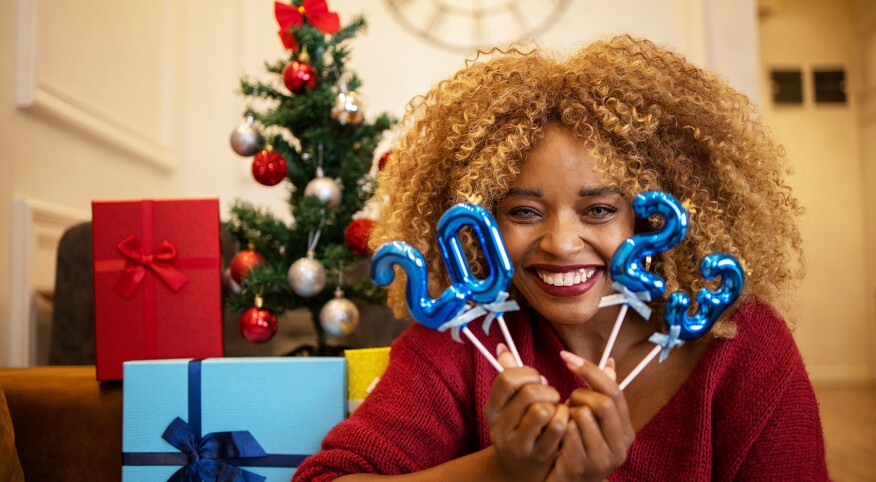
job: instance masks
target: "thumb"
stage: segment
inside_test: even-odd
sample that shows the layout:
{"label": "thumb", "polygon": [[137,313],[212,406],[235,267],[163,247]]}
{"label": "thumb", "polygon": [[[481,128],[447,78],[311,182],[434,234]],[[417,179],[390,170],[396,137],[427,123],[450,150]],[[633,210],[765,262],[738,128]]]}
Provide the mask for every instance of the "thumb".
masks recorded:
{"label": "thumb", "polygon": [[503,368],[510,368],[517,367],[516,362],[508,347],[503,343],[498,343],[496,350],[497,360]]}
{"label": "thumb", "polygon": [[611,381],[617,381],[616,367],[616,363],[613,358],[609,358],[603,371],[613,380]]}

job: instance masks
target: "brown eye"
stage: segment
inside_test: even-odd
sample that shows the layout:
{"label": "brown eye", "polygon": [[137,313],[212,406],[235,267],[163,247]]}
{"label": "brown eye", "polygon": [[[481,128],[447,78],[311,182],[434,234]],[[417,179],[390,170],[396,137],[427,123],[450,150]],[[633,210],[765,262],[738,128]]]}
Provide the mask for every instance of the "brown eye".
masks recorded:
{"label": "brown eye", "polygon": [[596,205],[590,207],[587,211],[588,215],[596,218],[603,219],[608,217],[617,212],[617,210],[613,207],[605,205]]}
{"label": "brown eye", "polygon": [[526,207],[516,207],[508,210],[507,214],[509,218],[520,221],[530,220],[538,217],[538,212],[532,208]]}

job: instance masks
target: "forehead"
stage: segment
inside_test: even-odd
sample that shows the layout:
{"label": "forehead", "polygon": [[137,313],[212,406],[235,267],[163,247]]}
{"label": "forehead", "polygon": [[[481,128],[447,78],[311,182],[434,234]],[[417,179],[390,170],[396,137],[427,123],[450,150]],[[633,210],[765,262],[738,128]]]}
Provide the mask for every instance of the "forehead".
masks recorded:
{"label": "forehead", "polygon": [[543,184],[554,185],[572,184],[578,188],[603,185],[603,175],[595,170],[596,164],[594,157],[590,154],[584,141],[573,134],[569,129],[557,124],[549,124],[545,129],[543,137],[536,144],[526,157],[522,165],[521,170],[515,181],[515,185]]}

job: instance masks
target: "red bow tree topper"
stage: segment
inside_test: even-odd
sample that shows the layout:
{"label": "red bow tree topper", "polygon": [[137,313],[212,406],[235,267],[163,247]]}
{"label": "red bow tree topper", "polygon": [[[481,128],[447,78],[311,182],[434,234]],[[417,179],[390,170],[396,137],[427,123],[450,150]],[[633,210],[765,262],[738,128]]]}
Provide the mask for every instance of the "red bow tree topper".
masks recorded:
{"label": "red bow tree topper", "polygon": [[340,22],[337,13],[330,11],[325,0],[303,0],[302,6],[298,6],[275,2],[275,17],[280,27],[279,34],[283,44],[289,50],[298,51],[297,42],[291,32],[292,27],[301,27],[306,16],[309,24],[326,34],[334,34],[340,29]]}

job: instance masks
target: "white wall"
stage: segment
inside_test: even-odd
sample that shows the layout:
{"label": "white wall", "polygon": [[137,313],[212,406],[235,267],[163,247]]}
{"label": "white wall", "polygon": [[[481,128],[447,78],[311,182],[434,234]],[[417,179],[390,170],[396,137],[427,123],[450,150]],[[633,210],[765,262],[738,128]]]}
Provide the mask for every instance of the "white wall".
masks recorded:
{"label": "white wall", "polygon": [[[873,374],[871,365],[874,291],[868,287],[868,265],[872,267],[872,250],[866,250],[865,215],[865,189],[873,187],[872,176],[868,184],[863,175],[860,133],[858,125],[861,86],[858,38],[851,10],[847,1],[796,0],[779,3],[761,22],[761,55],[764,66],[763,72],[764,98],[769,99],[768,69],[772,67],[802,68],[804,80],[804,104],[800,106],[777,106],[766,100],[763,104],[766,119],[786,147],[796,170],[792,182],[807,211],[802,225],[808,274],[799,293],[799,300],[802,316],[795,334],[814,380],[826,382],[868,380]],[[825,67],[841,67],[847,70],[848,105],[815,104],[813,95],[811,70]]]}
{"label": "white wall", "polygon": [[[7,333],[27,333],[27,320],[21,318],[36,279],[50,284],[52,263],[27,260],[22,274],[9,269],[12,246],[36,247],[33,235],[9,227],[12,199],[73,217],[88,215],[91,199],[219,196],[224,210],[238,196],[285,213],[284,188],[266,188],[253,182],[248,172],[249,162],[234,155],[228,147],[228,134],[239,122],[245,101],[235,94],[240,75],[260,75],[262,63],[282,56],[271,0],[158,0],[146,2],[121,2],[110,0],[0,0],[0,147],[0,365],[28,363]],[[612,33],[630,32],[685,51],[693,60],[727,75],[733,84],[756,99],[760,95],[755,0],[620,0],[614,1],[574,0],[562,19],[537,40],[542,46],[567,50],[590,39]],[[383,0],[333,1],[329,2],[345,20],[360,12],[368,18],[370,29],[353,43],[352,67],[365,82],[361,90],[371,114],[388,111],[400,117],[407,101],[464,65],[464,55],[442,51],[413,36],[394,21]],[[22,286],[22,291],[9,294],[12,286]]]}
{"label": "white wall", "polygon": [[[277,36],[271,0],[223,2],[188,1],[188,27],[185,83],[187,112],[184,175],[187,195],[221,195],[224,206],[236,196],[270,205],[278,212],[284,211],[285,193],[282,188],[269,189],[252,182],[247,159],[238,158],[227,148],[227,135],[240,122],[245,100],[234,95],[240,75],[263,77],[262,63],[282,58],[283,50]],[[614,33],[630,32],[679,49],[696,61],[714,68],[730,78],[735,85],[756,99],[759,95],[755,8],[753,0],[664,0],[649,2],[626,0],[607,2],[592,0],[573,0],[565,15],[537,41],[543,47],[569,51],[589,40]],[[400,117],[408,100],[427,91],[431,86],[464,66],[466,55],[442,50],[409,33],[395,20],[383,0],[330,1],[343,20],[362,13],[366,18],[370,28],[352,44],[353,52],[349,68],[357,72],[363,80],[362,94],[372,115],[385,111]],[[729,29],[737,32],[736,40],[728,42],[725,34]]]}

